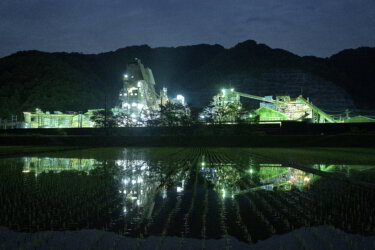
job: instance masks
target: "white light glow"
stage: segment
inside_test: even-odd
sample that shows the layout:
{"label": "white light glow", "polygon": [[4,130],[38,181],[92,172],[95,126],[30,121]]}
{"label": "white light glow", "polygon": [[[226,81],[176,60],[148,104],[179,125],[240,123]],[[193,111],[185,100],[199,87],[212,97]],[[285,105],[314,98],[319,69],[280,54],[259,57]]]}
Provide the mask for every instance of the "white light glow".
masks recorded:
{"label": "white light glow", "polygon": [[176,96],[176,99],[181,102],[181,104],[184,104],[184,96],[183,96],[179,94]]}
{"label": "white light glow", "polygon": [[137,179],[137,183],[143,183],[143,178],[139,176]]}
{"label": "white light glow", "polygon": [[162,193],[162,197],[163,199],[167,198],[167,191],[164,189]]}

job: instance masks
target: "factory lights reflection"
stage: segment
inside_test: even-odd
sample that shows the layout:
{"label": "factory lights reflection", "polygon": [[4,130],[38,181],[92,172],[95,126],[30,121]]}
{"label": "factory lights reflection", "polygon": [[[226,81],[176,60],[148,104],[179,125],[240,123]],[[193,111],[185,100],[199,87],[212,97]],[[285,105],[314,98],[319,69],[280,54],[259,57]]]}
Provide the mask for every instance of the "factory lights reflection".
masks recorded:
{"label": "factory lights reflection", "polygon": [[[208,149],[200,150],[180,148],[155,148],[149,149],[129,148],[127,149],[94,149],[90,154],[78,153],[73,157],[26,157],[0,160],[0,210],[2,223],[20,230],[77,230],[85,228],[98,228],[136,237],[154,235],[173,235],[174,228],[180,228],[179,235],[186,232],[201,233],[201,224],[206,223],[205,237],[221,237],[221,232],[215,229],[227,228],[228,234],[243,237],[230,229],[238,221],[247,227],[252,239],[260,240],[278,233],[288,232],[298,227],[345,221],[352,229],[355,223],[360,222],[357,232],[361,232],[371,225],[368,221],[373,212],[373,206],[365,206],[373,194],[369,189],[352,187],[347,188],[347,182],[336,182],[329,176],[357,178],[362,182],[373,179],[360,174],[373,172],[374,167],[370,165],[339,165],[318,163],[301,166],[292,165],[246,155],[245,151],[221,149]],[[340,212],[332,215],[332,207]],[[349,202],[353,196],[355,200],[354,206]],[[198,229],[194,229],[195,221],[199,222]],[[15,197],[13,190],[19,191]],[[258,237],[259,230],[264,235]],[[358,210],[357,204],[362,204]],[[349,209],[343,209],[346,205]]]}
{"label": "factory lights reflection", "polygon": [[[214,184],[214,189],[224,198],[232,195],[236,195],[244,191],[243,186],[252,187],[246,191],[259,189],[272,190],[275,188],[286,190],[291,190],[293,186],[302,190],[310,185],[317,177],[303,171],[289,167],[285,167],[280,164],[250,163],[250,167],[246,171],[240,168],[236,164],[226,163],[206,163],[204,155],[199,164],[199,174],[208,182]],[[174,191],[178,193],[183,192],[187,185],[192,185],[190,178],[190,169],[180,169],[168,177],[173,184],[172,186],[163,185],[160,180],[165,178],[166,174],[163,170],[164,161],[155,163],[137,159],[131,160],[127,159],[115,160],[115,165],[118,171],[118,176],[115,178],[121,178],[121,185],[118,192],[123,195],[127,207],[123,211],[131,211],[133,204],[140,206],[146,203],[149,198],[149,193],[153,192],[160,191],[163,198],[166,198],[170,192]],[[102,167],[105,163],[94,159],[62,158],[56,158],[46,157],[42,158],[34,157],[24,157],[22,160],[24,164],[22,173],[34,173],[36,177],[42,173],[59,173],[63,171],[82,171],[88,174],[97,167]],[[342,165],[332,165],[316,164],[311,167],[323,171],[340,171],[348,175],[350,172],[350,166]]]}

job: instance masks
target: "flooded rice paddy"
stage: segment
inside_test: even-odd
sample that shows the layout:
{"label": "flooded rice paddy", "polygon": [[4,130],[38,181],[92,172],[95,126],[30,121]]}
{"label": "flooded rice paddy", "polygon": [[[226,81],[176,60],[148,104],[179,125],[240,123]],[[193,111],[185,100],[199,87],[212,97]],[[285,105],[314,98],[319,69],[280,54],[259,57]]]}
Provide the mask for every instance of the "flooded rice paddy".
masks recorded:
{"label": "flooded rice paddy", "polygon": [[244,242],[251,243],[266,239],[275,234],[283,234],[298,228],[322,225],[332,225],[347,232],[368,235],[375,235],[375,159],[371,150],[330,149],[282,149],[210,148],[107,148],[66,151],[21,156],[0,159],[0,225],[16,231],[30,232],[52,230],[101,229],[141,239],[151,235],[163,237],[179,236],[183,245],[184,238],[201,238],[203,246],[205,240],[234,237]]}

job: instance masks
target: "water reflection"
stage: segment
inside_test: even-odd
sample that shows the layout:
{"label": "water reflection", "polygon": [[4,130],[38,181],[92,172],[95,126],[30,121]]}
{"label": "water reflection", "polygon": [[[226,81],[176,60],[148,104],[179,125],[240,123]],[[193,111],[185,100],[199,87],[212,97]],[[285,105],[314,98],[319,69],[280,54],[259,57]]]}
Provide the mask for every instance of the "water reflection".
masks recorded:
{"label": "water reflection", "polygon": [[[244,168],[233,163],[207,162],[205,155],[202,155],[199,163],[200,167],[200,175],[213,185],[215,190],[220,196],[224,198],[243,193],[245,191],[260,189],[271,191],[276,189],[285,190],[291,190],[294,188],[301,190],[307,190],[313,182],[320,177],[315,175],[277,163],[262,163],[253,159],[249,159],[248,169]],[[163,198],[167,198],[169,188],[167,184],[161,185],[161,179],[165,178],[166,174],[163,168],[166,164],[162,161],[158,161],[154,163],[141,159],[131,159],[135,157],[127,150],[123,150],[119,155],[122,159],[115,160],[114,164],[119,170],[116,177],[121,179],[121,184],[119,187],[119,193],[124,195],[127,204],[124,208],[125,213],[131,210],[134,204],[141,206],[146,203],[149,193],[159,187]],[[31,157],[24,157],[20,159],[23,163],[23,173],[33,173],[36,177],[42,173],[59,173],[62,171],[80,171],[88,174],[97,167],[105,165],[109,161],[100,161],[95,159],[75,158]],[[350,177],[353,170],[356,172],[372,169],[374,166],[312,164],[310,167],[319,171],[339,173]],[[182,170],[180,169],[168,177],[173,184],[174,188],[177,193],[183,192],[189,175],[188,169]],[[143,154],[137,157],[146,158]]]}
{"label": "water reflection", "polygon": [[67,158],[37,157],[24,157],[21,159],[23,163],[23,168],[22,173],[28,173],[32,172],[37,176],[44,172],[48,172],[59,173],[62,171],[82,171],[88,173],[92,170],[96,168],[101,163],[94,159],[71,158]]}
{"label": "water reflection", "polygon": [[301,170],[283,166],[280,164],[256,163],[251,163],[247,168],[233,163],[211,163],[209,167],[201,167],[200,173],[206,180],[214,185],[214,190],[223,198],[231,197],[240,194],[261,189],[271,191],[276,189],[281,190],[289,190],[296,188],[300,190],[304,190],[308,189],[315,179],[319,178],[319,177]]}
{"label": "water reflection", "polygon": [[[138,237],[150,235],[217,238],[228,234],[245,241],[264,239],[276,233],[284,233],[302,226],[333,224],[352,232],[369,233],[373,229],[368,218],[375,218],[375,198],[373,190],[330,179],[330,176],[341,176],[345,178],[373,182],[374,166],[369,166],[324,164],[320,163],[302,166],[277,162],[265,161],[256,157],[237,155],[231,158],[220,151],[204,151],[185,149],[173,149],[174,154],[168,153],[168,149],[114,149],[110,156],[92,157],[101,150],[91,152],[89,156],[80,158],[68,157],[24,157],[16,159],[4,159],[0,161],[0,225],[23,231],[58,230],[93,228],[113,231],[126,235]],[[355,205],[351,205],[351,200],[355,200]]]}
{"label": "water reflection", "polygon": [[160,183],[154,179],[150,178],[150,167],[146,161],[140,160],[130,160],[124,159],[122,160],[116,160],[115,164],[121,171],[118,178],[121,178],[121,183],[119,193],[122,194],[125,201],[124,203],[123,210],[124,214],[134,211],[135,207],[140,207],[147,203],[150,198],[150,192],[156,188]]}

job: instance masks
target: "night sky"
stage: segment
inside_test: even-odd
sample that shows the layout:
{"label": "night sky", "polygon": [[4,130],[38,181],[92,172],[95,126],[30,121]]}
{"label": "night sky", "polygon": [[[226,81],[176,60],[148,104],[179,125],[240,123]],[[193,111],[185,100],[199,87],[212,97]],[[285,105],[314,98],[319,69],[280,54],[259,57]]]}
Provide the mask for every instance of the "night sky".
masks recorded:
{"label": "night sky", "polygon": [[369,0],[176,0],[6,0],[0,0],[0,58],[17,51],[34,49],[52,52],[58,51],[92,53],[105,52],[132,45],[148,44],[153,47],[187,45],[203,43],[220,44],[226,47],[231,47],[240,42],[251,39],[274,48],[282,48],[301,55],[329,56],[343,49],[364,46],[375,46],[375,0]]}

